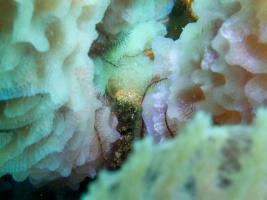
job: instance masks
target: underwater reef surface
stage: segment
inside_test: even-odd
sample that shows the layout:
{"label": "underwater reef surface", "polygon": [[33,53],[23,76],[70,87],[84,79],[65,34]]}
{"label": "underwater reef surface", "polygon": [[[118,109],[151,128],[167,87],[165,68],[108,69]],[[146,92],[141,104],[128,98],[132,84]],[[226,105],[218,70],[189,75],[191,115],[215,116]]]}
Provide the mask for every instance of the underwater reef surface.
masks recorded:
{"label": "underwater reef surface", "polygon": [[[247,0],[173,0],[101,0],[33,1],[25,0],[4,2],[0,0],[0,54],[0,199],[79,199],[89,182],[89,192],[83,199],[213,199],[219,197],[223,199],[254,199],[252,195],[257,190],[257,199],[265,199],[263,174],[265,162],[261,155],[264,150],[264,125],[266,116],[265,111],[260,108],[266,105],[266,32],[267,4],[262,0],[251,2]],[[132,148],[132,143],[141,138],[128,161],[124,162]],[[113,170],[118,172],[107,172],[103,169]],[[210,120],[203,112],[210,114]],[[167,163],[173,159],[178,162]],[[130,168],[133,173],[126,173]],[[253,181],[258,184],[251,185]]]}
{"label": "underwater reef surface", "polygon": [[[63,198],[73,198],[78,199],[83,187],[94,178],[99,170],[103,168],[109,168],[113,169],[119,167],[130,150],[135,130],[133,113],[141,119],[140,96],[136,91],[140,85],[136,85],[133,92],[124,85],[120,90],[120,94],[111,100],[112,91],[119,90],[110,83],[115,80],[115,69],[125,57],[139,57],[132,62],[137,61],[144,66],[148,64],[147,68],[138,68],[136,72],[143,75],[143,81],[152,74],[152,67],[153,63],[145,52],[150,52],[152,38],[158,35],[164,36],[167,32],[165,24],[161,22],[170,12],[173,5],[173,1],[148,1],[143,5],[138,1],[111,1],[107,0],[97,1],[86,0],[76,1],[72,0],[62,1],[33,1],[24,0],[18,1],[0,2],[1,7],[0,28],[0,74],[1,78],[0,85],[0,175],[1,179],[0,190],[0,199],[8,199]],[[140,37],[140,31],[147,34],[140,42],[136,44],[136,38]],[[130,94],[136,97],[136,101],[127,102],[131,99],[124,94]],[[99,45],[102,36],[105,41],[103,46]],[[121,12],[113,13],[114,8],[119,8]],[[115,18],[109,18],[114,14],[118,14]],[[123,77],[123,73],[117,73],[119,77]],[[113,66],[104,66],[108,63]],[[145,16],[144,9],[148,11]]]}
{"label": "underwater reef surface", "polygon": [[135,143],[135,148],[127,161],[119,171],[115,172],[102,171],[98,180],[90,185],[88,194],[83,196],[81,200],[109,199],[110,200],[122,200],[126,199],[133,200],[148,199],[159,200],[163,199],[174,200],[178,199],[189,200],[197,199],[210,200],[218,199],[219,200],[237,200],[266,199],[267,194],[266,187],[266,167],[267,165],[265,153],[266,143],[267,113],[267,109],[261,109],[256,113],[257,117],[254,120],[251,125],[225,125],[221,126],[213,125],[211,117],[201,111],[197,113],[195,118],[190,122],[186,126],[179,136],[173,139],[160,144],[160,145],[148,137],[141,141]]}
{"label": "underwater reef surface", "polygon": [[[142,118],[145,124],[147,137],[143,141],[137,142],[132,154],[119,171],[115,172],[102,171],[97,181],[89,185],[88,194],[83,196],[82,200],[97,199],[202,199],[247,199],[266,199],[266,177],[265,140],[267,132],[265,125],[267,119],[266,108],[266,55],[267,49],[266,30],[267,6],[266,1],[230,0],[195,0],[192,6],[192,10],[198,21],[187,25],[177,41],[163,37],[155,37],[152,42],[152,49],[154,57],[153,70],[156,75],[147,86],[153,85],[152,91],[148,92],[142,100]],[[203,113],[208,113],[210,117]]]}

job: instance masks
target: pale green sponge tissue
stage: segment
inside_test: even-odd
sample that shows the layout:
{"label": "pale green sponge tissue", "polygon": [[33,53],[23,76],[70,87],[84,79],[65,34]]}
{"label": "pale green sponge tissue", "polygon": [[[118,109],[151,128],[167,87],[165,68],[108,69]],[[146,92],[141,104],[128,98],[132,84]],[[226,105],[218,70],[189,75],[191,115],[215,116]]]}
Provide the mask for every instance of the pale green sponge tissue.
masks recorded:
{"label": "pale green sponge tissue", "polygon": [[189,200],[193,199],[208,200],[239,200],[266,199],[267,195],[266,186],[267,181],[266,173],[267,161],[265,152],[265,148],[267,141],[266,133],[267,127],[267,110],[261,109],[257,111],[257,116],[251,125],[212,126],[210,117],[206,114],[202,112],[198,112],[196,116],[175,139],[161,144],[156,144],[149,138],[135,143],[135,147],[133,153],[120,171],[111,173],[104,170],[100,175],[98,180],[90,186],[88,194],[83,196],[81,200],[91,200],[95,199],[102,200],[126,200],[145,200],[150,199],[157,200],[168,199],[166,200],[176,199]]}
{"label": "pale green sponge tissue", "polygon": [[[151,48],[151,42],[158,36],[163,36],[167,34],[166,26],[160,21],[165,18],[171,10],[173,4],[173,0],[130,0],[128,1],[112,0],[102,21],[104,30],[111,36],[111,47],[106,49],[105,53],[99,57],[94,58],[95,70],[94,83],[100,93],[104,93],[107,87],[110,95],[116,95],[112,93],[121,89],[133,91],[142,97],[142,91],[146,86],[148,79],[154,76],[153,62],[148,59],[144,52],[145,51]],[[112,92],[110,88],[114,88]],[[125,73],[127,70],[127,76]]]}
{"label": "pale green sponge tissue", "polygon": [[[78,183],[88,176],[94,177],[99,164],[100,154],[100,139],[104,146],[103,152],[109,151],[109,145],[118,139],[119,135],[114,127],[109,126],[109,115],[113,119],[109,109],[103,105],[95,96],[95,88],[93,83],[94,69],[94,64],[87,54],[88,50],[98,34],[94,26],[101,21],[110,2],[109,0],[48,0],[44,1],[34,0],[22,0],[10,1],[0,0],[0,142],[0,177],[10,175],[16,181],[23,181],[27,178],[35,186],[40,186],[52,181],[62,179],[72,185]],[[95,126],[105,130],[105,134],[100,134],[96,131]]]}

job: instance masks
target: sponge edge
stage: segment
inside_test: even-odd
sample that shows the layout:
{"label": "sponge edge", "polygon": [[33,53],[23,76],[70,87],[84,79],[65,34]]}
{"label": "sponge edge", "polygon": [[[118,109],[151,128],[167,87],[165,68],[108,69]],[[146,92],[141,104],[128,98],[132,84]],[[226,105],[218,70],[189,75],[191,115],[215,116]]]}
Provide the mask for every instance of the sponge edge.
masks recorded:
{"label": "sponge edge", "polygon": [[101,172],[98,180],[90,186],[90,193],[83,196],[82,200],[101,199],[131,199],[134,195],[134,199],[153,199],[157,200],[164,199],[201,199],[206,200],[217,199],[221,200],[226,199],[248,200],[254,198],[263,199],[267,196],[265,178],[267,163],[265,153],[266,136],[267,109],[261,109],[257,111],[255,120],[251,125],[245,126],[236,125],[232,126],[212,126],[210,116],[202,112],[198,112],[196,116],[174,140],[170,140],[160,144],[155,144],[150,137],[135,143],[134,152],[119,172]]}
{"label": "sponge edge", "polygon": [[140,23],[149,22],[147,21],[155,20],[160,21],[170,13],[173,6],[174,5],[173,0],[145,0],[147,1],[139,0],[131,0],[125,1],[117,0],[113,0],[108,8],[106,13],[103,19],[103,24],[106,31],[112,34],[117,34],[123,31],[128,31]]}
{"label": "sponge edge", "polygon": [[[173,5],[173,1],[171,0],[164,1],[160,0],[150,0],[146,1],[134,0],[124,1],[112,0],[100,25],[100,32],[106,33],[104,35],[108,36],[108,40],[103,40],[99,39],[100,44],[106,43],[105,50],[101,51],[99,57],[94,57],[95,69],[95,73],[94,82],[101,94],[104,93],[106,88],[114,87],[115,83],[109,86],[109,82],[113,82],[118,78],[121,83],[121,77],[125,75],[124,80],[128,78],[131,80],[136,79],[132,87],[141,88],[137,90],[141,90],[146,87],[143,83],[143,77],[149,78],[155,76],[155,73],[151,73],[153,70],[152,64],[154,58],[150,57],[151,61],[150,63],[144,58],[149,56],[146,52],[151,51],[151,45],[154,38],[158,36],[163,36],[167,34],[167,31],[165,26],[160,20],[168,15]],[[137,70],[133,69],[135,72],[125,74],[126,70],[131,70],[130,68],[140,68]],[[140,93],[134,89],[136,93]],[[127,85],[126,90],[129,88]]]}
{"label": "sponge edge", "polygon": [[239,1],[235,0],[228,0],[224,1],[218,0],[205,0],[201,1],[195,0],[192,6],[193,10],[199,17],[198,22],[188,24],[184,29],[179,39],[173,42],[168,39],[161,37],[154,40],[152,46],[155,53],[155,69],[159,71],[159,74],[167,75],[171,83],[168,99],[168,108],[167,113],[168,117],[176,120],[179,127],[183,125],[184,119],[187,120],[185,115],[186,111],[180,102],[186,102],[197,110],[203,110],[213,115],[214,123],[219,124],[231,123],[234,124],[251,122],[255,111],[261,106],[266,104],[266,79],[264,78],[266,73],[266,51],[267,47],[264,41],[263,33],[266,29],[265,23],[266,15],[263,11],[265,10],[266,1],[257,1],[254,7],[250,1],[246,0]]}
{"label": "sponge edge", "polygon": [[[99,144],[96,139],[96,133],[94,129],[95,117],[95,112],[101,105],[100,101],[96,99],[93,82],[94,68],[93,62],[87,57],[87,52],[92,42],[97,36],[94,25],[101,20],[110,1],[106,0],[95,1],[91,0],[81,1],[71,0],[63,1],[59,0],[39,1],[17,1],[1,2],[1,8],[11,15],[8,21],[6,14],[0,16],[1,31],[0,36],[0,48],[1,52],[0,63],[0,152],[0,176],[11,174],[15,180],[22,181],[28,178],[36,185],[41,185],[53,180],[70,176],[72,172],[76,172],[76,178],[69,181],[79,182],[88,175],[94,176],[97,167],[99,154]],[[104,148],[108,149],[108,145],[119,138],[114,126],[109,129]],[[108,120],[110,113],[106,110],[100,114],[106,115],[104,119]],[[80,174],[77,168],[82,169]],[[108,126],[108,121],[104,122]]]}

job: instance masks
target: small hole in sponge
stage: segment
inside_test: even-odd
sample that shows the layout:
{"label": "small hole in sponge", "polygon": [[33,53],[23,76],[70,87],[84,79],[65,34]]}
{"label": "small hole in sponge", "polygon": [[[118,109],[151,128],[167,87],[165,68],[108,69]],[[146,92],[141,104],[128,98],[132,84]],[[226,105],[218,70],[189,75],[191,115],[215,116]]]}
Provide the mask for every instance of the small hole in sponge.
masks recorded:
{"label": "small hole in sponge", "polygon": [[199,86],[193,86],[195,87],[188,88],[180,92],[177,99],[177,104],[179,112],[181,115],[180,121],[181,120],[186,120],[191,119],[194,117],[196,110],[194,103],[200,101],[205,100],[205,95]]}
{"label": "small hole in sponge", "polygon": [[266,44],[262,43],[259,42],[259,38],[255,35],[251,35],[247,36],[247,37],[245,41],[246,46],[250,53],[257,58],[260,58],[262,60],[266,60],[267,46]]}
{"label": "small hole in sponge", "polygon": [[213,123],[217,125],[228,124],[238,124],[240,123],[242,119],[241,114],[237,111],[231,110],[229,110],[227,111],[222,114],[217,116],[213,116]]}
{"label": "small hole in sponge", "polygon": [[221,74],[214,72],[211,76],[212,82],[214,87],[218,87],[225,84],[226,80],[225,82],[225,78],[223,74]]}
{"label": "small hole in sponge", "polygon": [[178,99],[182,99],[185,102],[190,102],[192,103],[197,102],[203,100],[205,100],[205,95],[199,86],[195,86],[195,87],[188,88],[185,90],[180,92],[179,96],[178,94]]}

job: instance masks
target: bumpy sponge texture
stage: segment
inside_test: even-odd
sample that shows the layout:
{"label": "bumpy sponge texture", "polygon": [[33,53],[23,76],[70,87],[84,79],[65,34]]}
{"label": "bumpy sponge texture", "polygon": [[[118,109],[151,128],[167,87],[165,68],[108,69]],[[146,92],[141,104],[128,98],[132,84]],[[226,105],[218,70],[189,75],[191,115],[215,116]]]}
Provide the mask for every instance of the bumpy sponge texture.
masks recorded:
{"label": "bumpy sponge texture", "polygon": [[[266,35],[266,5],[265,1],[231,0],[209,0],[201,1],[195,0],[192,6],[194,11],[199,17],[198,21],[187,25],[178,40],[173,42],[163,38],[159,39],[153,44],[153,52],[163,52],[156,54],[155,63],[160,74],[168,74],[171,82],[170,93],[168,100],[168,109],[167,113],[170,118],[176,119],[178,124],[181,124],[191,118],[190,117],[187,104],[195,110],[204,110],[207,112],[212,113],[215,124],[230,124],[247,123],[251,122],[256,110],[261,106],[266,105],[267,95],[266,90],[267,86],[266,77],[266,54],[267,50]],[[161,46],[155,44],[165,44],[164,51]]]}
{"label": "bumpy sponge texture", "polygon": [[[68,0],[30,1],[26,0],[6,1],[0,1],[2,13],[0,17],[0,116],[0,175],[11,174],[15,180],[22,181],[28,177],[36,184],[41,183],[61,177],[67,177],[76,166],[80,167],[96,160],[99,155],[99,144],[94,142],[97,134],[94,129],[95,117],[95,110],[101,106],[94,93],[93,78],[93,62],[88,58],[87,53],[92,42],[97,36],[94,25],[101,20],[108,5],[108,0],[95,1],[91,0]],[[118,137],[117,132],[113,130],[106,143],[112,142]],[[94,170],[87,169],[87,175],[94,175]]]}
{"label": "bumpy sponge texture", "polygon": [[266,140],[266,130],[267,110],[258,110],[256,118],[251,125],[247,126],[236,125],[226,126],[215,126],[211,125],[211,120],[209,116],[202,112],[198,113],[193,121],[188,124],[179,137],[160,144],[154,144],[150,137],[140,142],[136,142],[134,151],[127,163],[123,166],[121,170],[114,173],[103,171],[100,175],[98,180],[90,186],[90,192],[83,196],[82,200],[101,199],[119,200],[128,199],[132,200],[149,199],[153,199],[157,200],[164,199],[170,200],[175,199],[194,200],[192,199],[209,200],[217,199],[219,200],[236,199],[234,200],[266,199],[267,195],[266,189],[266,180],[265,176],[267,163],[265,154]]}
{"label": "bumpy sponge texture", "polygon": [[116,34],[122,31],[128,31],[140,23],[147,22],[153,20],[159,21],[165,18],[170,12],[173,6],[173,0],[149,0],[145,1],[139,0],[134,0],[136,1],[130,0],[125,1],[123,0],[113,0],[108,8],[106,13],[103,19],[103,24],[106,31],[112,34]]}

